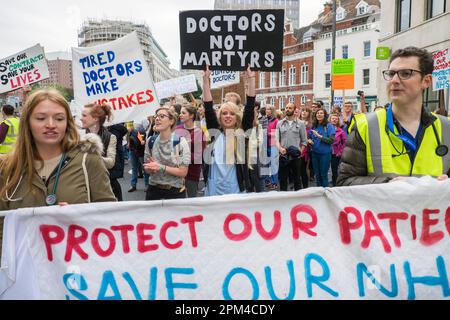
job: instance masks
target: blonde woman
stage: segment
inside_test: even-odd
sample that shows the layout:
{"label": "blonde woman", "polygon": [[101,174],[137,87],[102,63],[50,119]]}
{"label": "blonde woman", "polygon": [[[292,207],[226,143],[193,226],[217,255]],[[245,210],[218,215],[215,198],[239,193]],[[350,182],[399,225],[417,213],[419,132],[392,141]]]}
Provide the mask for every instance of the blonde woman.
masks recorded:
{"label": "blonde woman", "polygon": [[[44,89],[31,94],[26,101],[21,113],[19,135],[14,150],[0,159],[0,210],[8,210],[28,207],[32,207],[105,201],[116,201],[111,188],[107,170],[101,156],[103,147],[99,137],[89,133],[81,141],[67,102],[57,91],[50,89]],[[1,224],[0,234],[3,228]]]}
{"label": "blonde woman", "polygon": [[248,167],[245,160],[245,140],[244,131],[251,129],[253,125],[255,97],[255,73],[248,68],[246,75],[246,79],[248,86],[248,96],[243,115],[238,105],[231,101],[226,102],[221,105],[217,113],[213,107],[213,101],[210,89],[210,71],[207,65],[203,78],[203,84],[205,115],[208,131],[212,142],[208,147],[205,156],[204,175],[206,183],[205,195],[210,196],[215,195],[234,194],[243,192],[247,189],[249,184]]}

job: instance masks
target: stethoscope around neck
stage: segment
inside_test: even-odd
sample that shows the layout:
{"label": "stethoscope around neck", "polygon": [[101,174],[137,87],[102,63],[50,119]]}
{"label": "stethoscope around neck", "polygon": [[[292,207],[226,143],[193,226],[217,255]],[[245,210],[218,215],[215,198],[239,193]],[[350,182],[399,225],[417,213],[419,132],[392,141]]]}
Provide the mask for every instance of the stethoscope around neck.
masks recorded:
{"label": "stethoscope around neck", "polygon": [[[56,192],[62,167],[66,157],[65,154],[62,154],[58,167],[56,174],[55,181],[53,186],[52,193],[46,196],[45,203],[46,201],[46,205],[51,206],[56,204],[57,203],[57,199]],[[2,199],[5,201],[15,202],[22,201],[24,197],[13,198],[16,192],[22,181],[23,177],[23,175],[21,175],[21,176],[18,183],[14,189],[13,193],[10,196],[6,190],[5,195],[6,199]],[[7,182],[8,183],[9,182],[9,178],[8,177]]]}
{"label": "stethoscope around neck", "polygon": [[[394,121],[392,108],[392,104],[389,104],[387,111],[387,119],[385,129],[391,143],[395,150],[398,154],[392,156],[394,157],[409,153],[406,151],[405,153],[405,143],[409,148],[409,149],[415,152],[417,148],[416,144],[408,137],[402,134],[396,134],[394,130]],[[439,136],[434,123],[432,124],[433,131],[438,145],[435,150],[436,155],[443,157],[448,154],[449,150],[448,146],[441,143]],[[401,153],[393,143],[389,134],[389,131],[403,142]]]}

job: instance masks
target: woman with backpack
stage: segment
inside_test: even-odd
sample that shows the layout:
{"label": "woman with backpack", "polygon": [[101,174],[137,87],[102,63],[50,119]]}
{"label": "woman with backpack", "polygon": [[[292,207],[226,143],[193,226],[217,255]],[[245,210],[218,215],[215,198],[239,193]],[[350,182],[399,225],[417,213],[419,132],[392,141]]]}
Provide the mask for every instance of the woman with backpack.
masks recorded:
{"label": "woman with backpack", "polygon": [[184,137],[178,137],[174,132],[178,119],[177,113],[166,107],[157,108],[154,118],[155,123],[154,130],[159,133],[148,138],[145,145],[145,157],[144,169],[150,176],[150,182],[149,187],[146,193],[146,200],[174,199],[186,197],[184,179],[188,172],[188,167],[191,162],[191,154],[188,142]]}

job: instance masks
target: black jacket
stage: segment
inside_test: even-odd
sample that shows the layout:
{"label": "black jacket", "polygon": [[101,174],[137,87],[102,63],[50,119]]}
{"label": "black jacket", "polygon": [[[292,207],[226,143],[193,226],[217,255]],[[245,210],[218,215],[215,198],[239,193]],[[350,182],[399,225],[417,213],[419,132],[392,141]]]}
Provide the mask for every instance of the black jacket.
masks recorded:
{"label": "black jacket", "polygon": [[[254,119],[254,113],[255,97],[251,97],[247,96],[242,122],[242,128],[244,132],[252,128]],[[205,113],[205,118],[208,130],[214,129],[218,129],[222,130],[219,123],[216,112],[213,107],[213,101],[204,101]],[[249,179],[248,165],[246,163],[242,164],[235,164],[237,176],[238,184],[241,192],[242,192],[248,189],[250,184]],[[210,165],[204,162],[203,169],[203,176],[206,183],[208,183],[209,169]],[[213,149],[214,143],[214,136],[212,136],[211,142],[205,150],[211,155]]]}
{"label": "black jacket", "polygon": [[[338,186],[343,186],[384,183],[388,182],[393,178],[382,176],[369,176],[367,169],[367,160],[366,156],[367,148],[357,129],[357,125],[356,122],[347,138],[346,145],[342,156],[338,174],[337,183]],[[438,119],[425,108],[422,108],[421,121],[423,129],[418,138],[418,145],[420,146],[424,136],[425,130],[433,124]],[[450,169],[448,173],[450,175]]]}
{"label": "black jacket", "polygon": [[128,132],[126,128],[123,124],[116,124],[108,127],[108,131],[116,136],[117,139],[116,150],[115,164],[113,168],[109,169],[110,178],[113,179],[123,178],[124,166],[124,151],[122,142],[124,137]]}

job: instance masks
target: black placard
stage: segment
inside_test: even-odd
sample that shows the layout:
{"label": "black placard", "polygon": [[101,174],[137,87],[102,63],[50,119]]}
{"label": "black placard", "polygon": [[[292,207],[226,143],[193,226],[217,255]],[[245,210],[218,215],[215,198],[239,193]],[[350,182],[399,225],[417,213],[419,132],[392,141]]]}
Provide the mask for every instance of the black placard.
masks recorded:
{"label": "black placard", "polygon": [[268,71],[281,71],[282,65],[283,34],[284,24],[284,10],[198,10],[180,12],[179,18],[180,22],[181,68],[203,70],[208,63],[211,70],[239,71],[246,70],[249,64],[253,70]]}

